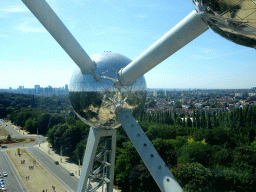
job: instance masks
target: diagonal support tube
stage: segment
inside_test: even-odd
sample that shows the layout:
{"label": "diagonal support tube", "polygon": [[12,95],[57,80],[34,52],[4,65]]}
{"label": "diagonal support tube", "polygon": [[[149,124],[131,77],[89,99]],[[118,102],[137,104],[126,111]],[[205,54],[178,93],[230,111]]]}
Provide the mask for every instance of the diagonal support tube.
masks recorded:
{"label": "diagonal support tube", "polygon": [[129,86],[133,84],[137,79],[146,73],[160,63],[180,49],[199,36],[207,30],[208,30],[208,26],[201,18],[198,13],[194,10],[174,27],[158,40],[145,51],[129,64],[118,72],[118,78],[121,85]]}
{"label": "diagonal support tube", "polygon": [[59,18],[51,8],[45,0],[21,0],[35,16],[52,36],[59,44],[72,59],[78,66],[81,70],[83,74],[90,73],[94,70],[95,66],[94,62],[91,59],[84,50],[74,37]]}
{"label": "diagonal support tube", "polygon": [[183,192],[182,188],[180,186],[158,153],[139,125],[134,118],[129,110],[125,109],[120,109],[117,113],[117,117],[128,136],[138,152],[151,174],[162,192]]}

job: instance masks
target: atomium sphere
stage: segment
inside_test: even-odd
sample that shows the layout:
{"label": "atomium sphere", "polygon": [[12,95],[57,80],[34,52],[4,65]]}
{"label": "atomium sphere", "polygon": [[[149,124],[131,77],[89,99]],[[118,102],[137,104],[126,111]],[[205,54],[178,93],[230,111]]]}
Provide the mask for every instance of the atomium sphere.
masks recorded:
{"label": "atomium sphere", "polygon": [[235,43],[249,47],[256,48],[256,0],[193,0],[193,2],[196,6],[196,9],[201,16],[202,16],[204,21],[208,23],[209,27],[214,31],[223,37]]}
{"label": "atomium sphere", "polygon": [[111,52],[104,52],[98,54],[92,55],[91,58],[96,64],[96,76],[101,78],[96,80],[91,74],[82,74],[79,68],[75,70],[71,78],[69,86],[69,99],[73,109],[80,119],[91,127],[112,128],[117,128],[121,125],[117,120],[115,112],[116,112],[117,107],[120,107],[131,110],[136,117],[144,108],[147,90],[145,79],[143,76],[136,80],[132,86],[119,88],[115,88],[115,80],[117,80],[117,72],[122,68],[123,68],[131,62],[130,59],[120,54]]}

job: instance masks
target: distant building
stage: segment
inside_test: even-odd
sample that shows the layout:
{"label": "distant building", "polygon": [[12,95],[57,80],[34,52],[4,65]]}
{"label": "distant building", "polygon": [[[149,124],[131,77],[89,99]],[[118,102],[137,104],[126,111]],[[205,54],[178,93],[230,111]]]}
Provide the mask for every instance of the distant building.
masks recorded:
{"label": "distant building", "polygon": [[69,92],[68,87],[67,83],[66,85],[65,83],[65,93],[68,93]]}
{"label": "distant building", "polygon": [[155,89],[153,92],[153,97],[157,97],[157,91]]}
{"label": "distant building", "polygon": [[38,93],[40,89],[40,85],[36,85],[34,86],[36,93]]}
{"label": "distant building", "polygon": [[235,93],[235,97],[242,97],[244,95],[241,93]]}
{"label": "distant building", "polygon": [[256,93],[249,93],[249,96],[256,96]]}
{"label": "distant building", "polygon": [[196,103],[193,105],[197,108],[201,108],[202,104],[200,103]]}

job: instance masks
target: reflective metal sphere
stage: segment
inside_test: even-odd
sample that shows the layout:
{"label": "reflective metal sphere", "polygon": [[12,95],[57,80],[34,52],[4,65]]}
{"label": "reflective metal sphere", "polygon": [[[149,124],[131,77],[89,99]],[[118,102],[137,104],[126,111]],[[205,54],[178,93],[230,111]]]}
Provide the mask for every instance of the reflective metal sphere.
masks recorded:
{"label": "reflective metal sphere", "polygon": [[123,108],[130,109],[136,117],[139,113],[143,110],[146,98],[147,89],[144,76],[137,79],[133,85],[128,87],[123,87],[119,89],[115,88],[114,82],[117,78],[117,72],[132,61],[128,58],[118,53],[106,52],[94,55],[90,57],[96,64],[96,75],[101,77],[96,81],[91,74],[82,74],[79,68],[75,70],[71,78],[69,86],[69,97],[72,107],[79,118],[87,124],[93,127],[114,128],[118,128],[121,124],[117,121],[115,111],[120,106]]}
{"label": "reflective metal sphere", "polygon": [[204,21],[205,20],[214,31],[223,37],[238,44],[250,47],[256,48],[256,0],[193,0],[193,2],[196,6],[196,9],[200,15],[201,13]]}

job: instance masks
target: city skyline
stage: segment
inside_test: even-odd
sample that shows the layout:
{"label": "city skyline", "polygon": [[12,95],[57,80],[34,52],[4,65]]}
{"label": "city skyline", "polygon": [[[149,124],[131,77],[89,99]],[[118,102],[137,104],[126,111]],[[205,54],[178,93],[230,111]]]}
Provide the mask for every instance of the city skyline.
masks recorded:
{"label": "city skyline", "polygon": [[[192,11],[194,8],[191,1],[180,1],[173,4],[166,1],[131,1],[119,2],[114,0],[97,2],[93,1],[79,1],[47,0],[49,4],[74,36],[89,55],[107,51],[117,52],[126,56],[133,60]],[[5,89],[12,87],[16,88],[20,86],[29,87],[39,84],[43,87],[50,85],[54,87],[59,87],[69,83],[70,78],[76,65],[62,49],[21,1],[2,1],[0,5],[1,30],[0,35],[1,43],[0,50],[0,88]],[[237,45],[219,36],[210,29],[209,30],[160,64],[145,75],[148,88],[161,88],[186,89],[190,88],[207,89],[248,89],[255,87],[256,65],[253,49]]]}

